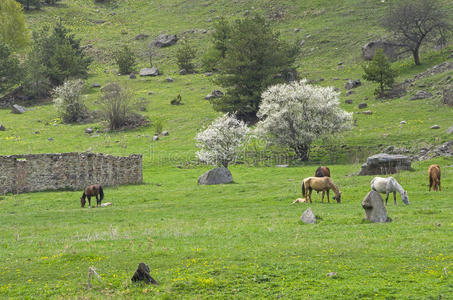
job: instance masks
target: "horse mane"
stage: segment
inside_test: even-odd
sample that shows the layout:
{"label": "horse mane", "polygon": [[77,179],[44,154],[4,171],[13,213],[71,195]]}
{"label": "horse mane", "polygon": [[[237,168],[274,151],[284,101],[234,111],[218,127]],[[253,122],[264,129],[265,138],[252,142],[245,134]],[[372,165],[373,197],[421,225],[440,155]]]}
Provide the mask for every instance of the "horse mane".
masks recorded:
{"label": "horse mane", "polygon": [[330,177],[326,177],[329,183],[329,184],[331,187],[335,194],[336,195],[337,195],[341,192],[340,191],[338,187],[333,181]]}

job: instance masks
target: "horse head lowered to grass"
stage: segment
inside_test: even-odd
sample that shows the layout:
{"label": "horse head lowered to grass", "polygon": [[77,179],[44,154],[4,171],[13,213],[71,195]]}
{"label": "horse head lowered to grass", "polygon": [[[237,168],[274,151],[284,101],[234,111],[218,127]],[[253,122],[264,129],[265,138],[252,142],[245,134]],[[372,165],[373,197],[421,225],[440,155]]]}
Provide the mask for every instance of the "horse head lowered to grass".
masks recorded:
{"label": "horse head lowered to grass", "polygon": [[334,191],[335,195],[333,198],[335,200],[339,203],[341,202],[341,193],[337,186],[335,185],[330,177],[308,177],[303,180],[302,187],[302,192],[303,196],[306,200],[308,202],[312,203],[311,194],[313,190],[318,191],[322,191],[322,197],[321,202],[323,202],[324,196],[327,192],[327,199],[330,204],[329,192],[331,188]]}
{"label": "horse head lowered to grass", "polygon": [[400,193],[401,199],[406,205],[409,205],[409,199],[407,193],[397,181],[392,177],[384,178],[380,177],[376,177],[370,182],[372,190],[376,191],[380,193],[385,193],[386,195],[385,204],[387,205],[388,198],[390,193],[393,193],[394,199],[394,205],[396,205],[396,192]]}
{"label": "horse head lowered to grass", "polygon": [[93,185],[91,185],[86,187],[82,196],[80,199],[81,203],[81,207],[84,208],[86,201],[85,199],[88,198],[89,206],[91,209],[91,197],[95,195],[97,202],[96,208],[97,207],[102,204],[101,203],[104,197],[104,193],[101,185],[97,184]]}

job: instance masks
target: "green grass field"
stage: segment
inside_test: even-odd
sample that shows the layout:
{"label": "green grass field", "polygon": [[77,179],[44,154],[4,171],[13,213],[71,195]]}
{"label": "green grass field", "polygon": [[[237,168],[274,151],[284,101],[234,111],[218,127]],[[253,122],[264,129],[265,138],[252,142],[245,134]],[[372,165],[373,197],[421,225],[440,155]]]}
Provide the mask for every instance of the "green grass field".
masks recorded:
{"label": "green grass field", "polygon": [[[303,165],[291,162],[289,168],[276,168],[273,162],[230,166],[235,183],[221,186],[197,186],[197,177],[211,167],[193,163],[196,149],[194,139],[197,131],[219,115],[203,97],[217,87],[204,73],[180,76],[174,58],[178,45],[158,50],[153,63],[165,74],[156,78],[131,80],[126,76],[117,76],[112,59],[113,50],[127,42],[139,56],[139,69],[147,64],[147,45],[161,32],[176,33],[193,44],[200,55],[209,47],[209,31],[217,15],[233,19],[243,16],[245,10],[257,11],[268,17],[282,13],[273,23],[285,39],[292,41],[306,40],[298,64],[300,74],[324,86],[331,85],[341,89],[341,101],[352,98],[354,105],[341,104],[343,108],[354,113],[365,97],[372,115],[354,114],[355,128],[329,143],[373,151],[390,145],[416,149],[452,140],[445,130],[452,124],[453,110],[440,104],[440,97],[437,93],[453,70],[417,81],[407,95],[399,99],[380,101],[373,97],[374,84],[365,82],[346,98],[344,86],[347,78],[358,79],[362,75],[360,49],[365,42],[384,34],[376,17],[382,15],[387,4],[375,0],[311,1],[218,0],[188,1],[136,0],[116,1],[108,5],[95,5],[92,0],[62,0],[59,5],[26,13],[30,29],[60,18],[82,41],[82,45],[93,44],[90,53],[95,59],[90,69],[87,85],[117,81],[125,83],[137,99],[144,98],[148,102],[146,115],[152,120],[149,126],[127,131],[103,133],[91,137],[83,132],[87,126],[103,130],[103,123],[76,125],[60,124],[50,102],[34,105],[23,115],[12,115],[8,109],[0,109],[0,122],[8,130],[0,132],[0,155],[27,153],[78,152],[89,150],[117,155],[143,154],[144,184],[105,189],[105,202],[112,202],[114,206],[97,209],[80,209],[81,191],[46,192],[0,196],[0,298],[78,298],[85,299],[178,298],[201,299],[211,298],[364,299],[451,299],[453,292],[453,160],[445,158],[413,163],[414,170],[393,175],[409,193],[410,206],[388,204],[388,213],[394,222],[383,224],[366,224],[360,203],[370,188],[371,176],[355,176],[364,161],[343,150],[339,155],[343,160],[332,160],[327,156],[313,156],[330,167],[333,179],[343,192],[342,203],[320,204],[320,195],[313,194],[314,204],[290,204],[301,195],[300,182],[305,177],[313,175],[317,165],[313,162]],[[399,83],[445,60],[453,50],[451,46],[441,51],[425,50],[422,54],[422,66],[414,67],[409,57],[393,65],[400,71]],[[139,262],[147,263],[159,286],[132,284],[130,280]],[[427,167],[433,163],[440,164],[442,171],[442,192],[428,192]],[[298,218],[310,206],[319,220],[316,225],[303,225]],[[93,289],[87,289],[87,271],[93,265],[103,278],[102,282],[93,279]],[[410,101],[408,97],[421,88],[436,95],[431,99]],[[156,122],[161,122],[170,135],[152,143]],[[87,104],[96,110],[99,89],[87,88]],[[180,93],[184,105],[174,107],[169,102]],[[133,40],[140,32],[151,36],[143,41]],[[248,149],[270,150],[258,143]],[[444,1],[446,9],[453,9],[451,1]],[[97,26],[88,20],[106,20]],[[338,277],[326,277],[327,272],[336,272]],[[440,130],[429,129],[434,124],[440,125]],[[165,77],[173,77],[174,83],[166,82]],[[193,34],[185,32],[197,28]]]}

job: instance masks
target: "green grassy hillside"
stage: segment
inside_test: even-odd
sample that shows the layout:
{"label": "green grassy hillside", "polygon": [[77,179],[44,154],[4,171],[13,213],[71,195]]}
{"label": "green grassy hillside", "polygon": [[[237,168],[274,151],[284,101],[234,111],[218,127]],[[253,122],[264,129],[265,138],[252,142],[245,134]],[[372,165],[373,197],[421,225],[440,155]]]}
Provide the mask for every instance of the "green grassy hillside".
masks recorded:
{"label": "green grassy hillside", "polygon": [[[8,109],[0,109],[0,121],[7,129],[0,132],[0,155],[31,153],[87,151],[124,155],[142,152],[144,160],[144,185],[106,188],[106,201],[114,203],[112,207],[97,209],[80,209],[80,192],[48,192],[0,196],[0,298],[179,298],[200,299],[211,298],[368,299],[447,299],[453,292],[452,218],[453,160],[445,158],[413,163],[414,171],[398,173],[394,176],[408,191],[411,204],[404,207],[398,195],[398,206],[387,206],[392,223],[378,225],[365,223],[360,203],[369,189],[370,176],[356,176],[365,155],[392,145],[416,149],[452,139],[444,131],[453,124],[453,109],[440,104],[440,97],[437,93],[453,74],[452,70],[416,81],[405,97],[386,101],[374,100],[374,84],[364,82],[349,96],[345,95],[345,80],[361,78],[361,45],[386,33],[379,26],[379,19],[390,1],[366,0],[329,1],[199,0],[173,1],[124,0],[102,5],[90,0],[61,0],[57,6],[45,6],[39,11],[26,12],[30,29],[61,19],[85,45],[92,44],[87,51],[94,58],[87,81],[87,101],[91,109],[96,109],[100,90],[90,87],[93,83],[124,82],[138,99],[144,98],[151,124],[134,130],[103,133],[103,123],[75,125],[61,124],[50,101],[31,106],[25,114],[15,115]],[[235,184],[220,186],[197,186],[197,177],[211,167],[186,163],[195,159],[194,137],[198,130],[218,116],[204,96],[217,88],[210,77],[202,73],[180,76],[174,57],[178,45],[158,50],[152,62],[165,74],[159,77],[130,79],[126,76],[118,76],[112,57],[114,50],[127,43],[139,57],[138,69],[148,65],[148,44],[161,33],[173,33],[188,40],[198,51],[197,64],[209,45],[209,33],[218,15],[233,19],[242,17],[247,11],[260,13],[273,20],[275,28],[289,41],[305,41],[297,61],[299,74],[324,86],[330,85],[340,88],[342,107],[356,113],[358,103],[366,101],[373,115],[355,114],[356,127],[331,142],[334,146],[362,147],[356,155],[343,149],[339,159],[330,159],[329,155],[312,156],[325,164],[335,161],[341,164],[330,165],[333,179],[343,192],[342,204],[320,204],[320,195],[314,195],[313,210],[320,222],[312,226],[300,224],[299,217],[308,205],[290,205],[300,194],[300,180],[314,173],[314,165],[281,168],[246,165],[231,166]],[[451,46],[441,51],[423,49],[421,66],[414,66],[410,58],[394,63],[400,74],[397,81],[402,82],[443,61],[453,61],[447,58],[453,50]],[[136,285],[129,282],[137,265],[143,261],[150,265],[152,276],[160,282],[159,286]],[[431,163],[441,164],[443,192],[428,193],[426,170]],[[93,265],[103,277],[102,283],[94,280],[92,289],[86,289],[87,270]],[[152,142],[156,122],[162,122],[171,135]],[[409,97],[421,88],[436,95],[431,99],[411,101]],[[169,101],[181,93],[183,106],[172,106]],[[91,135],[83,133],[86,127],[98,128],[102,133]],[[445,10],[453,11],[453,2],[444,0]],[[142,41],[134,39],[140,32],[150,36]],[[337,272],[337,278],[326,278],[327,272]],[[249,149],[267,150],[258,143]],[[343,104],[346,99],[354,100],[352,105]],[[429,129],[434,124],[440,125],[440,130]],[[166,81],[167,76],[175,80],[171,83]]]}

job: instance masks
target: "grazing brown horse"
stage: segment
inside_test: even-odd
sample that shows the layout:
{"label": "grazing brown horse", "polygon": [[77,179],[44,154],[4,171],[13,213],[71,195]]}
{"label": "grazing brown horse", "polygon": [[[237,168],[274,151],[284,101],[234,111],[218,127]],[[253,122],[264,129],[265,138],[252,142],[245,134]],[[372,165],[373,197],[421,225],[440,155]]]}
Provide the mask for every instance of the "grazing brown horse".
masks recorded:
{"label": "grazing brown horse", "polygon": [[335,185],[330,177],[308,177],[303,180],[302,187],[302,192],[303,196],[306,200],[308,202],[312,203],[311,196],[312,190],[322,191],[322,197],[321,202],[323,202],[325,192],[327,192],[327,199],[330,204],[329,192],[331,188],[334,191],[335,195],[333,198],[339,203],[341,202],[341,193],[337,186]]}
{"label": "grazing brown horse", "polygon": [[432,187],[434,191],[441,191],[441,175],[440,166],[436,164],[432,164],[428,169],[429,181],[429,190],[430,192]]}
{"label": "grazing brown horse", "polygon": [[[81,203],[81,207],[84,208],[86,202],[84,198],[88,198],[89,206],[91,209],[91,196],[95,196],[97,201],[97,203],[96,207],[97,207],[102,204],[101,203],[102,199],[103,201],[104,195],[103,190],[101,185],[97,184],[93,185],[91,185],[86,187],[82,196],[80,199]],[[99,195],[100,197],[97,196]]]}
{"label": "grazing brown horse", "polygon": [[330,177],[330,169],[326,166],[321,166],[316,169],[314,177]]}

